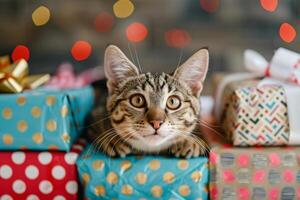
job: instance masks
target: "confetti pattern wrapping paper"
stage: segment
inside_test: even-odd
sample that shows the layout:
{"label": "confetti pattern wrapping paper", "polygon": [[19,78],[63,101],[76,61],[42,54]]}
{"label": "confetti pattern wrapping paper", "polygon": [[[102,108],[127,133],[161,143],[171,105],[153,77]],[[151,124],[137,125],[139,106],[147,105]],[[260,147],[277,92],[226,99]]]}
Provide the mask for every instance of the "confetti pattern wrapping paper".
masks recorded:
{"label": "confetti pattern wrapping paper", "polygon": [[18,94],[0,94],[0,150],[16,150],[20,149],[41,150],[54,150],[67,151],[70,149],[71,145],[78,137],[84,125],[84,121],[87,114],[91,109],[93,105],[94,95],[91,87],[84,87],[86,88],[64,90],[42,89],[30,91]]}
{"label": "confetti pattern wrapping paper", "polygon": [[82,150],[85,142],[81,140],[73,145],[70,152],[51,152],[47,151],[39,152],[28,151],[4,152],[0,152],[0,199],[7,200],[40,200],[45,200],[49,199],[54,200],[77,200],[78,198],[79,187],[76,163],[78,156]]}
{"label": "confetti pattern wrapping paper", "polygon": [[102,199],[107,200],[116,199],[120,200],[143,199],[183,200],[187,199],[204,200],[208,199],[207,183],[208,185],[208,159],[203,157],[189,159],[187,160],[175,158],[170,158],[159,156],[129,156],[125,158],[111,158],[101,153],[95,153],[88,155],[87,149],[80,157],[77,162],[79,176],[84,187],[84,193],[85,199]]}
{"label": "confetti pattern wrapping paper", "polygon": [[288,111],[284,89],[280,86],[271,85],[257,86],[258,80],[245,80],[243,81],[233,82],[227,85],[224,91],[222,99],[222,108],[221,123],[227,137],[237,146],[251,146],[258,145],[267,146],[284,145],[289,144],[289,130]]}
{"label": "confetti pattern wrapping paper", "polygon": [[300,199],[300,147],[288,147],[250,148],[226,147],[214,147],[210,153],[210,196],[212,200],[218,199],[223,200],[227,199],[234,200],[262,199],[275,200],[284,199],[289,200],[296,199]]}

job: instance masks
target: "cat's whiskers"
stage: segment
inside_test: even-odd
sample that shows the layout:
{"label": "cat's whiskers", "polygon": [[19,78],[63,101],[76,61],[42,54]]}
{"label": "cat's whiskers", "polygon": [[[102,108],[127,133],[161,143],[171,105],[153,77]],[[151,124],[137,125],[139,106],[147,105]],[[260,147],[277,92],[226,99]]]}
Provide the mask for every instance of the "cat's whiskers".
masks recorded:
{"label": "cat's whiskers", "polygon": [[108,116],[96,121],[96,122],[93,123],[89,125],[85,126],[80,126],[84,128],[89,128],[93,126],[95,126],[108,119],[112,116],[110,115],[108,115]]}
{"label": "cat's whiskers", "polygon": [[[95,149],[97,149],[98,152],[97,146],[98,147],[99,144],[101,140],[103,140],[107,137],[113,133],[113,128],[112,128],[108,130],[107,130],[104,132],[100,134],[99,135],[98,137],[93,140],[92,145],[93,147],[94,145]],[[102,135],[105,134],[104,136]]]}

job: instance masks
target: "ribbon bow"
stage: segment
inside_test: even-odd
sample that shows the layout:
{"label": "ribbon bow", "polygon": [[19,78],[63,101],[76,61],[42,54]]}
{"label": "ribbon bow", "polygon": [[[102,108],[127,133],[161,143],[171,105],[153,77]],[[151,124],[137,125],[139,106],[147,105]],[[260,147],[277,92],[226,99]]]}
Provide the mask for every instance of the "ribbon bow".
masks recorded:
{"label": "ribbon bow", "polygon": [[56,73],[50,80],[47,84],[47,87],[55,88],[59,89],[74,88],[79,88],[92,83],[93,82],[104,78],[104,75],[103,68],[99,67],[100,66],[96,67],[89,69],[88,69],[83,72],[79,74],[75,74],[74,70],[73,65],[67,62],[65,62],[58,66],[57,72]]}
{"label": "ribbon bow", "polygon": [[10,64],[9,57],[7,56],[2,56],[4,57],[0,57],[0,93],[19,93],[25,90],[26,89],[34,89],[40,86],[45,83],[50,79],[50,75],[48,74],[31,75],[29,76],[28,74],[29,72],[27,60],[21,59],[16,62],[12,64]]}
{"label": "ribbon bow", "polygon": [[244,53],[244,60],[246,69],[255,74],[262,76],[270,77],[299,85],[300,85],[300,54],[284,48],[277,49],[270,62],[269,62],[259,53],[253,50],[247,49]]}

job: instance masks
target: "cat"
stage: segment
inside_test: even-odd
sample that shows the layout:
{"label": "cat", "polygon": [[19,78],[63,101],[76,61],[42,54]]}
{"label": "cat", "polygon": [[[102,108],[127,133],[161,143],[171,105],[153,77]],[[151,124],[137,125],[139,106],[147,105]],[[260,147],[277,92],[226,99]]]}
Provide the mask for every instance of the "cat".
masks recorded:
{"label": "cat", "polygon": [[99,106],[92,112],[90,126],[88,133],[93,141],[94,148],[99,149],[111,157],[119,156],[124,157],[128,154],[135,152],[156,154],[165,152],[180,157],[196,157],[206,154],[208,149],[208,145],[199,132],[200,95],[208,69],[209,55],[208,49],[205,48],[201,49],[194,54],[171,74],[161,73],[162,74],[145,73],[141,73],[138,69],[125,55],[118,47],[111,45],[106,48],[104,59],[104,69],[107,80],[108,97],[106,103],[106,109],[109,116],[103,119],[99,119],[100,113],[104,112],[103,106]]}

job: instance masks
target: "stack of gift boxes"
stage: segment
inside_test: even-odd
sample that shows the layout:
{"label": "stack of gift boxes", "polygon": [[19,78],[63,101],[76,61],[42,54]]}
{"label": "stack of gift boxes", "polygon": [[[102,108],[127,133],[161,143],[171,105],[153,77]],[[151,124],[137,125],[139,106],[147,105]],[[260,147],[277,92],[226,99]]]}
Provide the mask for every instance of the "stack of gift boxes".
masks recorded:
{"label": "stack of gift boxes", "polygon": [[46,74],[30,76],[28,74],[28,63],[23,59],[11,64],[8,56],[0,58],[0,149],[0,199],[6,200],[17,199],[37,200],[38,199],[53,199],[57,200],[72,199],[78,199],[79,185],[76,165],[76,161],[85,144],[84,140],[80,140],[79,136],[84,126],[83,123],[86,116],[93,106],[93,91],[91,87],[87,86],[75,89],[55,89],[48,87],[37,87],[45,83],[49,80],[50,76]]}
{"label": "stack of gift boxes", "polygon": [[234,74],[223,76],[218,76],[215,104],[215,113],[218,121],[223,128],[226,138],[232,141],[233,145],[220,145],[212,148],[210,154],[210,195],[211,199],[298,199],[300,198],[300,148],[292,145],[300,145],[300,131],[299,127],[300,113],[299,107],[300,97],[300,88],[298,84],[298,67],[300,67],[300,55],[287,49],[279,48],[275,53],[269,64],[260,54],[251,50],[245,51],[245,65],[252,73]]}
{"label": "stack of gift boxes", "polygon": [[[223,137],[232,144],[212,146],[209,158],[203,157],[186,159],[160,155],[130,155],[125,158],[111,158],[100,152],[93,151],[94,147],[85,143],[79,136],[84,126],[84,119],[93,106],[94,97],[93,88],[77,82],[74,77],[70,79],[70,67],[65,64],[60,75],[53,78],[48,84],[61,88],[80,87],[71,89],[35,88],[49,79],[48,75],[27,76],[27,61],[21,60],[12,65],[6,63],[5,59],[1,59],[0,78],[0,103],[1,114],[0,119],[0,195],[1,199],[77,199],[83,196],[86,200],[97,199],[166,199],[170,200],[185,199],[242,199],[300,199],[300,148],[295,146],[300,144],[300,109],[299,105],[300,95],[298,66],[300,69],[300,55],[285,49],[279,48],[269,64],[259,53],[250,50],[245,53],[245,65],[252,73],[233,74],[224,76],[218,76],[214,109],[217,120],[223,129]],[[67,86],[71,82],[75,83]]]}

